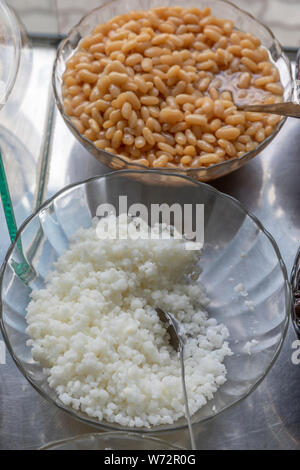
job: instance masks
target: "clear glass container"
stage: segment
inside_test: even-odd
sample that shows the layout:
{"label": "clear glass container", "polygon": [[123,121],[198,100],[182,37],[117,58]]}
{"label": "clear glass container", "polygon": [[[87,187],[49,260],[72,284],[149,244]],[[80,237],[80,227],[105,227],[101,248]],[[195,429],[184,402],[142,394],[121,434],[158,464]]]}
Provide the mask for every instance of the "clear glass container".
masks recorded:
{"label": "clear glass container", "polygon": [[[65,405],[59,400],[55,391],[49,387],[46,375],[41,365],[33,360],[30,347],[26,343],[27,339],[25,316],[31,290],[41,288],[56,259],[69,245],[70,238],[81,227],[90,227],[98,206],[102,203],[112,204],[118,209],[118,195],[127,196],[128,207],[134,203],[143,203],[150,209],[151,204],[205,204],[205,242],[200,263],[202,270],[201,281],[205,285],[210,302],[207,310],[209,315],[226,325],[230,333],[229,344],[234,354],[226,358],[227,382],[218,389],[213,398],[192,417],[192,423],[202,422],[222,412],[246,397],[262,380],[276,359],[286,333],[291,306],[291,294],[285,266],[275,241],[258,220],[245,209],[239,202],[208,185],[183,176],[160,172],[126,170],[115,172],[67,187],[47,202],[21,226],[14,243],[8,251],[0,276],[0,325],[8,349],[21,372],[41,395],[76,418],[99,427],[117,430],[126,430],[119,425],[91,418],[84,413]],[[148,428],[129,429],[136,432],[164,431],[186,427],[186,420],[182,418],[173,424]],[[234,288],[241,283],[248,294],[245,298]]]}
{"label": "clear glass container", "polygon": [[21,34],[18,21],[16,17],[12,11],[3,0],[0,0],[0,108],[5,104],[13,88],[19,67],[22,41],[21,40]]}
{"label": "clear glass container", "polygon": [[98,433],[81,435],[71,438],[50,443],[42,447],[40,450],[118,450],[184,450],[160,439],[153,437],[140,435],[135,433],[117,432],[109,432],[107,433]]}
{"label": "clear glass container", "polygon": [[[145,167],[133,161],[129,162],[120,157],[99,149],[89,140],[78,131],[64,111],[62,100],[62,79],[68,59],[74,54],[82,38],[91,33],[99,23],[104,23],[114,17],[131,11],[141,9],[145,10],[159,6],[169,6],[182,5],[182,0],[112,0],[91,12],[83,18],[79,24],[72,29],[68,36],[61,44],[58,50],[53,72],[53,85],[56,102],[65,122],[73,134],[90,153],[99,161],[108,167],[115,170],[122,169],[141,169]],[[284,54],[281,46],[269,29],[246,12],[231,3],[224,0],[197,0],[196,5],[201,9],[209,4],[213,14],[219,17],[228,18],[234,21],[235,27],[242,31],[253,33],[261,40],[262,45],[268,49],[271,60],[278,69],[281,82],[284,88],[284,101],[290,101],[293,95],[295,84],[288,58]],[[236,158],[204,168],[205,167],[183,169],[165,169],[170,173],[180,173],[197,179],[201,181],[210,181],[225,175],[241,167],[257,155],[272,141],[287,119],[282,119],[273,133],[262,142],[253,150],[246,153],[241,158]],[[186,0],[183,6],[188,7],[195,6],[195,2],[191,0]]]}

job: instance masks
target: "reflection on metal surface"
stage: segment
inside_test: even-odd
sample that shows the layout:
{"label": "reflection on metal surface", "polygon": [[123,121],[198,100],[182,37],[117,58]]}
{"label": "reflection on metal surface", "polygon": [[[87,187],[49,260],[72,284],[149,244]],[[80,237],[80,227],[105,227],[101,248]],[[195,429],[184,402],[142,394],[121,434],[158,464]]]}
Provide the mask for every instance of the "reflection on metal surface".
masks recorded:
{"label": "reflection on metal surface", "polygon": [[[299,399],[300,367],[291,363],[292,347],[296,335],[291,324],[283,348],[274,366],[257,390],[242,403],[225,413],[195,428],[195,433],[198,449],[300,449],[300,403]],[[214,186],[238,199],[258,217],[275,238],[290,273],[300,240],[300,218],[299,214],[300,194],[300,121],[290,118],[282,131],[262,154],[241,169],[215,182]],[[80,423],[48,403],[29,385],[7,353],[6,365],[0,365],[0,448],[5,449],[37,448],[51,441],[93,431],[93,427]],[[44,152],[43,138],[51,96],[50,79],[55,50],[40,47],[32,50],[30,78],[26,73],[19,78],[24,91],[20,111],[16,111],[16,103],[12,94],[5,116],[0,117],[0,122],[20,139],[35,163]],[[49,152],[50,164],[48,186],[48,197],[66,185],[108,171],[88,154],[74,138],[55,109]],[[28,181],[29,195],[24,201],[16,183],[12,189],[15,203],[23,205],[21,214],[17,215],[20,223],[32,210],[36,174],[25,156],[24,181]],[[163,436],[179,446],[188,447],[188,433],[180,431]],[[0,253],[1,259],[9,241],[5,226],[1,222],[0,231]],[[10,169],[7,178],[12,181],[14,174]],[[8,116],[14,116],[14,122],[8,120]]]}

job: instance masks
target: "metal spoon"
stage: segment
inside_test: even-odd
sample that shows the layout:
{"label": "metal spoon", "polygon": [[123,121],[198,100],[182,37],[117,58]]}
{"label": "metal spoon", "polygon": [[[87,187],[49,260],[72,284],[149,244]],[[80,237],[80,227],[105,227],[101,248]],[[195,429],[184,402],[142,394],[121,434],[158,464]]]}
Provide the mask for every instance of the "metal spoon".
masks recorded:
{"label": "metal spoon", "polygon": [[292,102],[286,102],[282,103],[267,104],[247,105],[236,105],[238,110],[245,111],[255,112],[268,113],[283,116],[291,117],[300,118],[300,105],[296,103]]}
{"label": "metal spoon", "polygon": [[168,333],[169,333],[171,346],[180,354],[181,372],[183,391],[185,406],[185,411],[190,437],[192,450],[196,450],[196,447],[193,429],[192,428],[189,409],[188,402],[185,379],[184,354],[184,341],[180,333],[180,327],[174,316],[166,312],[159,308],[157,308],[156,311],[158,315],[161,322],[166,324]]}
{"label": "metal spoon", "polygon": [[268,104],[242,105],[236,104],[237,109],[244,111],[257,112],[268,113],[283,116],[291,117],[300,118],[299,90],[300,80],[300,47],[297,53],[295,75],[293,97],[294,101],[291,101],[282,103]]}

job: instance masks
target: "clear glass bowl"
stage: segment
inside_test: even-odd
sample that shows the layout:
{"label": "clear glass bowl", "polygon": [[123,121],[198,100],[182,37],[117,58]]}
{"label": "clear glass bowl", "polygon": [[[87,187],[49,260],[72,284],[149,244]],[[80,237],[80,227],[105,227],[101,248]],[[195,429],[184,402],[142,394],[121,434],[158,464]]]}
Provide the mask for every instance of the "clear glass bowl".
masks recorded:
{"label": "clear glass bowl", "polygon": [[[189,7],[197,5],[200,9],[209,5],[214,15],[220,17],[229,18],[234,21],[236,27],[240,30],[250,32],[257,36],[268,50],[272,61],[279,71],[281,82],[284,88],[284,100],[289,101],[292,96],[295,84],[292,76],[291,67],[288,59],[283,52],[282,48],[270,30],[250,15],[229,2],[222,0],[197,0],[197,2],[190,0],[183,1],[179,0],[132,0],[128,1],[112,0],[91,12],[83,18],[79,24],[72,29],[68,36],[61,44],[58,50],[53,70],[53,87],[57,105],[66,124],[74,135],[81,143],[98,161],[115,170],[122,169],[144,169],[143,165],[125,161],[123,158],[97,148],[93,142],[89,140],[78,131],[64,111],[62,101],[62,79],[68,59],[72,56],[82,38],[91,33],[97,24],[103,23],[118,15],[139,9],[149,9],[158,6],[173,6],[177,5]],[[274,132],[253,150],[240,157],[207,167],[203,167],[183,170],[179,169],[165,169],[171,173],[180,173],[197,179],[201,181],[210,181],[225,175],[241,167],[258,154],[272,141],[287,119],[282,119]]]}
{"label": "clear glass bowl", "polygon": [[[93,419],[81,412],[64,405],[49,386],[41,365],[33,360],[30,347],[25,344],[27,340],[25,315],[31,289],[41,288],[56,259],[68,247],[70,238],[80,227],[90,227],[99,203],[109,203],[118,208],[119,195],[128,196],[128,207],[134,203],[144,203],[150,211],[150,204],[179,204],[196,203],[205,205],[205,241],[201,263],[203,270],[201,277],[211,301],[208,307],[209,314],[228,327],[230,334],[229,343],[234,355],[226,358],[227,382],[220,388],[212,399],[191,418],[194,423],[206,420],[227,409],[245,397],[258,385],[274,362],[280,350],[286,331],[291,305],[291,295],[285,266],[275,242],[257,219],[246,211],[238,201],[205,184],[184,176],[160,172],[123,170],[99,177],[66,188],[47,202],[21,226],[15,241],[8,251],[0,276],[0,324],[7,347],[20,370],[32,385],[46,398],[60,408],[85,422],[115,430],[126,430],[119,425]],[[172,425],[158,426],[147,429],[128,429],[143,432],[177,429],[187,425],[183,417]],[[248,293],[247,298],[241,296],[234,288],[241,282]],[[252,339],[257,341],[250,356],[247,347]],[[253,301],[254,311],[249,311],[245,301]]]}
{"label": "clear glass bowl", "polygon": [[19,67],[22,41],[21,38],[21,34],[18,21],[14,14],[3,0],[0,0],[0,108],[5,104],[13,88]]}
{"label": "clear glass bowl", "polygon": [[81,435],[71,438],[47,444],[39,450],[119,450],[182,450],[182,449],[162,440],[148,436],[133,433],[117,432],[109,432],[107,433],[98,433]]}

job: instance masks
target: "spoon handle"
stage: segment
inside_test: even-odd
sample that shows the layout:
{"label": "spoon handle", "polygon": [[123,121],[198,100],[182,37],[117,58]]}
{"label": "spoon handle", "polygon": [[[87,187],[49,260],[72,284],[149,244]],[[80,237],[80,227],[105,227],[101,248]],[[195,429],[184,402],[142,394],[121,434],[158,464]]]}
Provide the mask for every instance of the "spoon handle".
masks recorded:
{"label": "spoon handle", "polygon": [[261,112],[274,114],[282,116],[300,118],[300,105],[296,103],[292,102],[285,102],[283,103],[266,104],[258,105],[250,105],[238,106],[238,109],[245,111],[256,112]]}
{"label": "spoon handle", "polygon": [[190,435],[191,447],[192,451],[197,449],[195,442],[194,433],[192,427],[189,409],[187,392],[186,387],[185,376],[184,355],[184,348],[182,345],[179,350],[180,356],[181,367],[182,383],[183,391],[185,406],[185,412],[188,425],[189,433]]}

